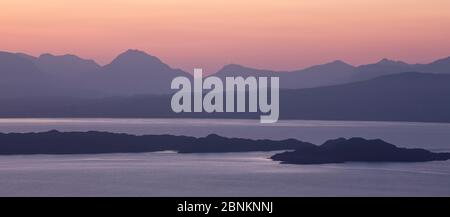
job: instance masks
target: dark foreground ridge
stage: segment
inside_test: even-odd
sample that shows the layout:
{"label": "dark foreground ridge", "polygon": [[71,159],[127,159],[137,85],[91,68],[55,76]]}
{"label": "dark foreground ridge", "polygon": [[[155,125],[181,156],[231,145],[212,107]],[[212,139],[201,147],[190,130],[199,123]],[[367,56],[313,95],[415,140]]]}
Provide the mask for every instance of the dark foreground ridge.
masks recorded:
{"label": "dark foreground ridge", "polygon": [[0,133],[0,155],[27,154],[88,154],[111,153],[134,153],[164,151],[175,151],[181,153],[210,153],[233,152],[267,151],[288,150],[296,150],[315,147],[315,145],[308,143],[292,139],[278,141],[266,140],[255,140],[235,138],[227,138],[212,134],[206,137],[198,138],[186,136],[162,135],[144,135],[140,136],[127,134],[91,131],[87,132],[60,132],[52,129],[52,131],[36,133]]}
{"label": "dark foreground ridge", "polygon": [[47,132],[33,133],[0,133],[0,155],[37,154],[89,154],[112,153],[134,153],[164,151],[175,151],[179,153],[211,153],[234,152],[269,151],[294,150],[274,155],[271,159],[285,163],[304,164],[339,163],[352,161],[371,162],[417,162],[450,159],[450,153],[435,153],[422,149],[412,149],[400,148],[380,140],[367,140],[360,138],[330,140],[319,146],[293,139],[281,140],[258,140],[222,137],[214,134],[199,138],[185,136],[163,135],[144,135],[140,136],[127,134],[91,131],[87,132],[61,132],[55,130]]}
{"label": "dark foreground ridge", "polygon": [[394,145],[379,139],[372,140],[368,140],[361,138],[354,138],[348,139],[341,138],[333,140],[328,140],[323,144],[310,149],[301,149],[293,151],[289,151],[272,156],[271,159],[284,163],[299,164],[320,164],[333,163],[356,162],[420,162],[442,160],[446,160],[450,159],[450,153],[434,153],[424,149],[416,149],[400,148]]}

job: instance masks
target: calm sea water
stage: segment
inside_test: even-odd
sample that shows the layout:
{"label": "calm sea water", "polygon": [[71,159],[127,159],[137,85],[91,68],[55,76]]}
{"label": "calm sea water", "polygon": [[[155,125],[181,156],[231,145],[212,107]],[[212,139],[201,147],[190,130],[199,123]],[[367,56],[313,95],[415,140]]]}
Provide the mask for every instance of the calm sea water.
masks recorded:
{"label": "calm sea water", "polygon": [[[0,156],[0,196],[358,196],[450,196],[450,161],[418,163],[356,163],[317,165],[282,165],[267,159],[272,153],[263,152],[214,154],[180,154],[166,152],[162,153],[75,155]],[[232,120],[152,119],[0,119],[0,132],[35,132],[55,129],[63,131],[79,131],[96,130],[137,134],[166,134],[204,136],[211,133],[233,137],[283,139],[294,138],[315,143],[320,143],[331,138],[358,136],[368,138],[380,138],[399,146],[425,148],[436,151],[450,151],[450,124],[387,122],[317,121],[283,121],[270,125],[262,125],[252,120]]]}

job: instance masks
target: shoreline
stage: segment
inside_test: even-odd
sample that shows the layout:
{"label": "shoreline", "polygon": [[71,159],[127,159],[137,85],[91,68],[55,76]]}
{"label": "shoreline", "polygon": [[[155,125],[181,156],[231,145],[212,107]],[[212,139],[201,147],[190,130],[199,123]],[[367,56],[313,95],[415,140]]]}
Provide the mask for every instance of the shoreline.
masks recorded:
{"label": "shoreline", "polygon": [[138,153],[168,151],[174,151],[178,153],[222,153],[266,151],[284,151],[269,158],[282,163],[301,164],[316,164],[358,162],[421,162],[450,159],[450,153],[437,153],[417,148],[401,148],[379,139],[368,140],[361,138],[354,138],[346,139],[342,138],[329,140],[321,145],[317,145],[295,139],[274,140],[264,139],[254,139],[232,138],[223,137],[216,134],[211,134],[205,137],[178,136],[172,135],[137,135],[94,131],[80,132],[62,132],[55,130],[45,132],[31,133],[0,133],[0,155],[20,155],[43,154],[61,155],[68,154],[97,154],[120,153]]}

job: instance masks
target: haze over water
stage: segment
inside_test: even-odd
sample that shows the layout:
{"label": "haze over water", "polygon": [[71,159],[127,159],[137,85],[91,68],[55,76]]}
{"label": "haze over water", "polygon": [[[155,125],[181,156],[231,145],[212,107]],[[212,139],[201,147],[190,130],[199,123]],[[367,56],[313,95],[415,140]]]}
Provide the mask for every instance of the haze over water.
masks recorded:
{"label": "haze over water", "polygon": [[[320,196],[350,196],[418,196],[422,195],[443,196],[450,195],[448,187],[450,180],[450,161],[439,161],[420,163],[355,163],[316,165],[286,165],[266,159],[274,153],[264,152],[216,154],[179,154],[166,152],[160,153],[81,155],[60,155],[0,156],[0,196],[7,196]],[[212,133],[232,137],[281,139],[295,138],[316,143],[341,136],[362,136],[368,138],[382,138],[399,146],[424,148],[441,152],[450,150],[450,124],[385,122],[317,121],[281,121],[274,125],[260,125],[257,120],[171,119],[0,119],[0,132],[38,132],[53,129],[64,131],[80,131],[97,130],[138,134],[169,134],[202,136]]]}
{"label": "haze over water", "polygon": [[183,135],[200,137],[215,133],[222,136],[231,137],[259,139],[281,139],[293,138],[317,144],[321,144],[327,140],[342,137],[361,137],[369,139],[379,138],[398,146],[411,147],[418,147],[437,151],[450,149],[450,124],[444,123],[387,122],[363,121],[325,121],[303,120],[282,120],[272,124],[260,124],[258,120],[220,119],[161,119],[89,118],[18,118],[10,119],[0,118],[0,132],[40,132],[52,130],[67,131],[87,131],[91,130],[133,134],[137,135],[150,134],[160,134]]}

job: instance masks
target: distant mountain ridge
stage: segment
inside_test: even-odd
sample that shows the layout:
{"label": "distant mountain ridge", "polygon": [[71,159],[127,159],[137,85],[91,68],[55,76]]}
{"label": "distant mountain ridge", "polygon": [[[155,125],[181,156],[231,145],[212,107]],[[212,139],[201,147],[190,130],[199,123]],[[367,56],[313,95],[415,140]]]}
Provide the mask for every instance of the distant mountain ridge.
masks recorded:
{"label": "distant mountain ridge", "polygon": [[37,57],[22,53],[18,53],[0,52],[0,91],[1,89],[0,98],[4,98],[46,96],[64,96],[77,97],[96,96],[101,97],[123,95],[158,94],[166,94],[170,92],[170,83],[173,78],[177,76],[184,76],[191,77],[190,74],[178,69],[173,69],[159,59],[144,52],[136,50],[128,50],[122,53],[109,64],[102,66],[98,65],[95,61],[68,54],[62,55],[43,54]]}
{"label": "distant mountain ridge", "polygon": [[97,71],[102,67],[94,61],[89,59],[83,59],[77,56],[68,54],[56,56],[51,54],[43,54],[34,60],[39,69],[50,74],[58,76],[66,76],[73,77],[85,75],[89,73],[93,73]]}
{"label": "distant mountain ridge", "polygon": [[72,92],[71,88],[62,86],[51,76],[41,71],[38,66],[34,64],[31,56],[17,55],[6,52],[0,52],[0,97],[7,98],[33,97],[38,96],[52,96],[55,94],[73,94],[82,95],[82,91]]}
{"label": "distant mountain ridge", "polygon": [[[173,68],[158,58],[142,51],[130,49],[120,54],[109,64],[102,66],[91,60],[81,58],[72,54],[61,55],[43,54],[37,57],[22,53],[0,52],[0,98],[35,96],[56,96],[89,97],[124,96],[156,94],[165,94],[173,92],[170,88],[170,81],[177,76],[185,76],[192,78],[191,74],[182,70]],[[279,76],[281,89],[298,89],[337,85],[367,80],[381,76],[411,71],[416,72],[450,74],[450,56],[427,64],[410,64],[400,61],[385,59],[373,64],[362,65],[356,67],[339,60],[298,70],[288,71],[278,71],[262,69],[256,69],[236,64],[230,64],[225,66],[213,75],[223,78],[227,76]]]}
{"label": "distant mountain ridge", "polygon": [[297,89],[318,87],[349,83],[359,81],[367,80],[381,76],[386,75],[405,72],[418,72],[429,73],[450,74],[450,57],[446,57],[432,62],[428,64],[409,64],[402,61],[398,61],[390,60],[385,58],[376,63],[357,66],[353,66],[340,60],[336,60],[325,64],[312,66],[304,69],[291,71],[279,71],[260,69],[255,69],[235,64],[231,64],[227,65],[213,75],[223,78],[227,76],[273,76],[275,75],[280,77],[281,87],[287,89]]}
{"label": "distant mountain ridge", "polygon": [[[286,89],[280,90],[280,119],[285,120],[297,119],[306,120],[345,120],[368,121],[402,121],[425,122],[443,122],[450,123],[450,74],[442,74],[408,72],[382,76],[364,81],[330,86],[301,89]],[[98,99],[56,98],[39,98],[35,97],[27,100],[17,99],[1,100],[0,117],[4,118],[19,117],[70,117],[121,118],[230,118],[259,119],[261,114],[245,112],[239,113],[174,113],[171,108],[171,95],[150,95],[111,97]]]}
{"label": "distant mountain ridge", "polygon": [[284,91],[280,101],[280,105],[289,105],[281,108],[280,116],[285,119],[342,120],[392,121],[442,122],[450,122],[450,78],[450,74],[421,73],[415,72],[406,72],[382,76],[372,79],[353,83],[307,89],[289,90]]}
{"label": "distant mountain ridge", "polygon": [[185,76],[190,77],[190,74],[181,70],[172,68],[163,62],[158,58],[138,50],[128,50],[117,57],[109,64],[106,65],[101,68],[96,81],[97,83],[92,85],[100,85],[112,93],[117,94],[135,95],[138,94],[164,94],[170,92],[170,86],[172,79],[178,76]]}
{"label": "distant mountain ridge", "polygon": [[255,69],[235,64],[230,64],[225,66],[216,73],[210,76],[217,76],[223,79],[228,76],[253,76],[258,77],[262,76],[266,77],[271,76],[280,76],[280,84],[282,88],[292,89],[305,88],[337,84],[341,83],[350,82],[352,77],[355,72],[355,67],[352,66],[341,61],[334,61],[322,65],[318,65],[295,71],[278,71],[259,69]]}

